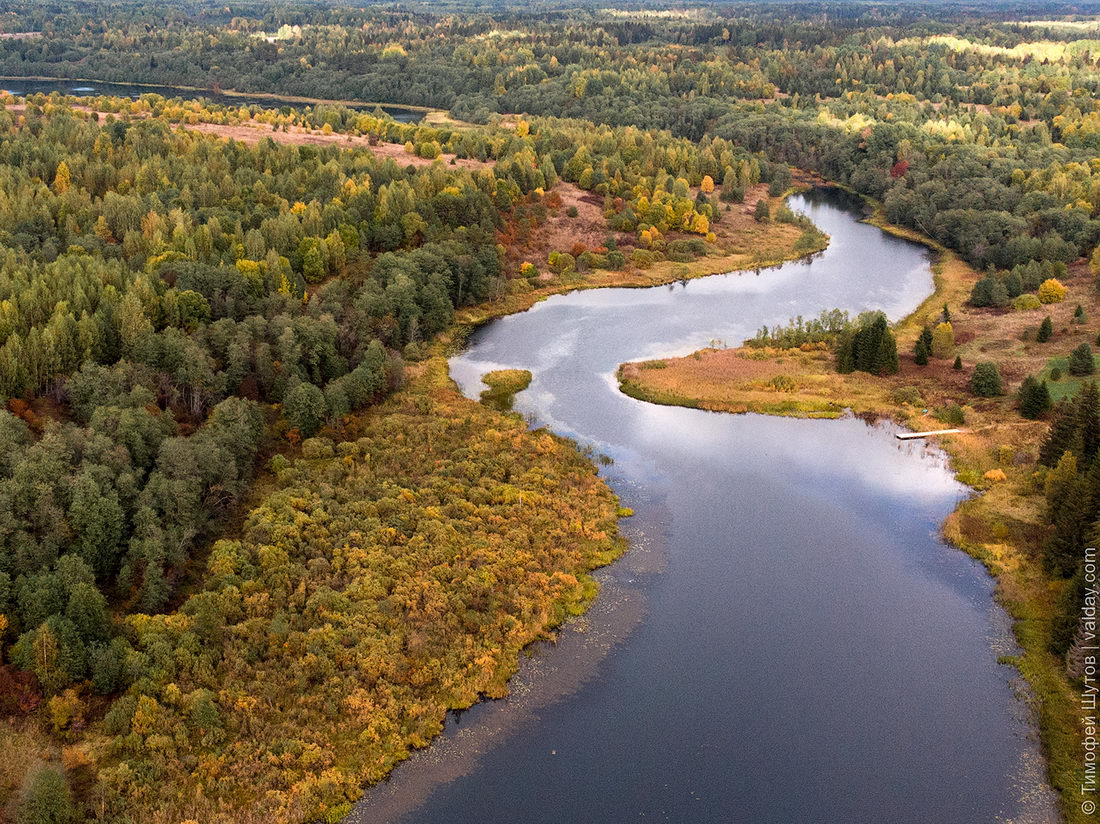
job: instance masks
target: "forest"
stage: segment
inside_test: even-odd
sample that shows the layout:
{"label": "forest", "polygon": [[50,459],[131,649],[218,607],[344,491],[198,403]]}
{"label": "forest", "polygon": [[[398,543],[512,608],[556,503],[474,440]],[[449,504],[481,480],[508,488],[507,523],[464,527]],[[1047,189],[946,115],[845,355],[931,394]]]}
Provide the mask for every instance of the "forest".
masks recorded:
{"label": "forest", "polygon": [[1038,28],[1012,23],[1009,10],[978,20],[947,7],[907,3],[869,9],[837,4],[824,27],[789,7],[718,7],[673,18],[604,14],[595,10],[461,15],[371,9],[334,11],[313,6],[228,17],[212,7],[196,17],[170,7],[132,15],[52,14],[36,4],[15,5],[5,25],[11,31],[48,31],[49,37],[0,39],[0,74],[125,80],[139,76],[149,82],[422,105],[446,109],[459,119],[482,123],[506,113],[582,118],[599,123],[661,129],[693,141],[717,136],[778,161],[806,169],[884,201],[890,219],[962,251],[975,266],[1007,268],[1033,260],[1070,260],[1096,245],[1100,232],[1094,213],[1100,198],[1100,181],[1092,161],[1100,144],[1093,52],[1097,43],[1079,29]]}
{"label": "forest", "polygon": [[[520,652],[594,597],[590,572],[621,552],[615,497],[571,446],[505,412],[462,400],[443,375],[442,349],[464,309],[666,261],[685,265],[722,249],[717,227],[737,208],[770,223],[769,203],[807,176],[840,185],[878,204],[886,220],[954,252],[980,275],[966,303],[992,315],[1059,303],[1074,271],[1100,277],[1100,23],[1058,6],[1030,11],[998,4],[980,12],[955,4],[706,5],[661,15],[648,8],[478,7],[175,2],[150,4],[13,0],[0,13],[0,75],[191,86],[179,95],[0,97],[0,612],[0,714],[30,719],[46,740],[80,750],[79,763],[0,780],[0,806],[22,822],[336,821],[361,790],[439,732],[445,711],[503,691]],[[974,398],[1013,398],[1012,418],[1045,424],[1035,461],[1044,528],[1033,551],[1058,601],[1049,643],[1067,678],[1080,677],[1083,548],[1100,533],[1100,420],[1090,347],[1071,362],[1080,390],[1053,400],[1040,373],[1003,386],[1001,373],[973,376]],[[884,314],[828,315],[760,332],[750,347],[831,346],[840,372],[898,373],[899,351]],[[954,349],[947,309],[917,340],[917,363]],[[428,106],[439,116],[412,124],[335,100]],[[315,97],[310,105],[211,102],[201,90]],[[596,217],[567,244],[549,227],[578,219],[578,207]]]}

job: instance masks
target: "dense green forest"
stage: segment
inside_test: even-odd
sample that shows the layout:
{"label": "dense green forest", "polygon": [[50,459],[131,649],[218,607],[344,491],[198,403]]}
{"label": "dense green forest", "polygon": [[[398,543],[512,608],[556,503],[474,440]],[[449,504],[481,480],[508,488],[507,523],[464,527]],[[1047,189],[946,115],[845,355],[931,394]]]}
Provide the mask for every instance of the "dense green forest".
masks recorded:
{"label": "dense green forest", "polygon": [[[438,341],[463,309],[538,288],[669,260],[686,264],[717,249],[716,225],[743,203],[767,223],[768,200],[790,189],[793,166],[880,202],[886,219],[944,245],[982,273],[969,302],[995,315],[1024,299],[1053,304],[1072,266],[1100,275],[1100,22],[1054,19],[1078,10],[1047,7],[1036,25],[1019,8],[916,4],[708,5],[671,13],[588,8],[330,7],[324,4],[11,2],[1,10],[0,74],[150,83],[319,98],[315,105],[230,105],[145,94],[134,99],[34,95],[0,100],[0,552],[0,711],[37,714],[56,740],[84,744],[90,766],[68,818],[45,818],[28,805],[25,822],[230,820],[244,806],[259,820],[331,820],[369,782],[439,731],[444,710],[502,690],[519,650],[593,595],[588,572],[617,553],[614,497],[567,445],[497,412],[462,402],[439,374]],[[1081,553],[1100,528],[1100,416],[1092,384],[1054,406],[1039,377],[1020,392],[1023,417],[1052,421],[1037,456],[1047,532],[1037,552],[1059,601],[1051,648],[1076,671],[1075,617],[1085,596]],[[898,372],[896,341],[881,314],[761,331],[760,346],[837,340],[841,371]],[[450,114],[413,125],[324,100],[424,105]],[[583,242],[560,243],[548,226],[587,205],[598,220]],[[16,796],[0,782],[0,806]]]}

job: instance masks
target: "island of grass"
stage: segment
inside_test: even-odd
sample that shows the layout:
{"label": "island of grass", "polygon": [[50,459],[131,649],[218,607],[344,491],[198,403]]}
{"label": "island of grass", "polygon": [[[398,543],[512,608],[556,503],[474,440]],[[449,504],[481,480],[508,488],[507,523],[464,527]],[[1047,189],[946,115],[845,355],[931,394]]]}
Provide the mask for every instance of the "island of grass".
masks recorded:
{"label": "island of grass", "polygon": [[831,357],[827,351],[816,349],[809,351],[763,350],[744,347],[735,349],[703,349],[685,357],[622,364],[618,372],[620,387],[625,394],[640,400],[665,405],[675,405],[734,413],[752,412],[784,416],[816,418],[837,418],[855,403],[855,393],[846,378],[831,369]]}
{"label": "island of grass", "polygon": [[480,396],[481,401],[499,411],[506,411],[511,410],[515,395],[529,386],[532,379],[531,371],[518,369],[504,369],[488,372],[482,378],[482,382],[486,384],[489,388],[483,391]]}

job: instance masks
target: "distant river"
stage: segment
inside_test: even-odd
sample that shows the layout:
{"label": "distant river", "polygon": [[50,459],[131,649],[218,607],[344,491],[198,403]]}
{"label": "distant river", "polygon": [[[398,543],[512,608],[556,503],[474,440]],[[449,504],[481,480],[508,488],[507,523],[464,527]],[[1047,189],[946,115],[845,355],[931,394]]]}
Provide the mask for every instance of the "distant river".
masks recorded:
{"label": "distant river", "polygon": [[507,700],[485,702],[450,720],[442,737],[369,792],[347,821],[422,824],[546,824],[662,821],[684,824],[980,824],[1057,821],[1035,736],[1011,670],[996,659],[1014,650],[1006,616],[992,599],[992,582],[979,564],[938,538],[939,525],[968,491],[954,480],[941,451],[895,440],[892,425],[724,414],[641,403],[619,393],[613,373],[621,361],[687,354],[717,338],[735,345],[761,327],[836,306],[853,312],[880,307],[896,320],[911,311],[933,289],[927,251],[859,221],[859,207],[837,191],[815,191],[790,201],[833,238],[828,250],[812,259],[754,273],[715,276],[666,287],[583,291],[557,297],[481,328],[450,368],[466,395],[477,397],[482,373],[504,367],[531,369],[535,379],[517,398],[516,410],[614,460],[601,471],[636,516],[622,523],[632,549],[600,575],[604,587],[592,611],[526,660]]}
{"label": "distant river", "polygon": [[[204,90],[192,90],[169,86],[156,86],[121,83],[72,81],[68,80],[40,80],[0,76],[0,88],[18,96],[41,93],[48,94],[54,92],[81,97],[105,95],[136,98],[143,94],[158,94],[167,98],[196,99],[205,99],[217,104],[228,105],[257,105],[273,108],[284,106],[301,107],[306,104],[285,102],[260,95],[226,95]],[[423,112],[398,106],[383,105],[351,104],[350,107],[370,111],[379,108],[399,122],[418,123],[424,116]]]}

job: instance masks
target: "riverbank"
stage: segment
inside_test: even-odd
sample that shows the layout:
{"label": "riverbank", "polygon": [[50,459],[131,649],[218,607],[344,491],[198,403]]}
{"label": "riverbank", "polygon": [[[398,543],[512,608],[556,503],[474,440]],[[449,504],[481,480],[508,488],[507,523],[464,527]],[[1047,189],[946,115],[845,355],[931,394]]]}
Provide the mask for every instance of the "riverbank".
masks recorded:
{"label": "riverbank", "polygon": [[[742,412],[803,417],[837,417],[849,409],[860,415],[888,417],[917,431],[944,428],[949,409],[959,408],[967,433],[939,438],[959,479],[981,493],[961,503],[943,525],[944,538],[984,563],[996,580],[996,597],[1011,618],[1020,653],[1003,660],[1015,666],[1027,682],[1052,785],[1060,793],[1063,815],[1072,824],[1093,820],[1081,810],[1080,788],[1083,777],[1083,734],[1075,686],[1067,679],[1063,660],[1049,651],[1053,616],[1063,582],[1049,579],[1036,556],[1045,534],[1042,490],[1036,479],[1036,456],[1047,425],[1022,419],[1014,408],[1014,391],[1024,376],[1040,372],[1053,356],[1064,355],[1081,342],[1095,340],[1100,327],[1096,322],[1074,323],[1074,306],[1081,304],[1091,319],[1098,308],[1090,275],[1078,266],[1067,281],[1067,300],[1035,310],[1019,312],[973,309],[964,304],[979,274],[932,240],[888,224],[877,205],[869,221],[883,230],[927,245],[936,252],[933,293],[914,311],[896,324],[901,366],[899,374],[880,379],[864,373],[836,374],[831,354],[818,346],[800,350],[752,349],[705,349],[686,357],[625,364],[619,370],[620,387],[627,395],[650,402],[738,413]],[[933,359],[927,367],[916,366],[910,353],[922,327],[937,320],[946,304],[951,316],[962,370],[954,370],[951,358]],[[967,383],[977,361],[997,362],[1008,391],[1000,398],[974,399]],[[1050,343],[1036,343],[1033,331],[1049,313],[1056,331]]]}
{"label": "riverbank", "polygon": [[[132,636],[138,650],[172,649],[178,665],[133,687],[120,701],[143,708],[141,735],[89,736],[81,746],[100,756],[98,790],[112,809],[141,810],[149,823],[339,821],[362,791],[441,732],[447,711],[468,707],[483,698],[504,696],[525,647],[551,637],[563,620],[586,611],[599,589],[590,572],[613,561],[626,547],[617,530],[619,500],[573,443],[461,395],[448,377],[446,359],[436,356],[410,367],[408,384],[379,407],[347,421],[337,440],[308,439],[294,460],[279,455],[270,463],[278,486],[255,505],[238,534],[218,542],[211,551],[204,587],[175,613],[130,618]],[[194,729],[194,705],[205,694],[239,710],[206,719],[202,736],[170,731]],[[219,630],[195,653],[196,615],[217,611]],[[259,642],[263,655],[249,652]]]}
{"label": "riverbank", "polygon": [[[517,278],[508,282],[508,291],[485,303],[455,312],[455,327],[443,336],[444,343],[461,342],[470,331],[490,320],[523,311],[552,296],[582,290],[608,288],[650,288],[730,272],[758,270],[809,257],[828,248],[829,237],[817,231],[812,244],[799,245],[807,233],[797,225],[774,221],[748,222],[724,235],[722,245],[713,245],[710,253],[687,262],[661,260],[643,269],[633,265],[617,270],[595,270],[533,281]],[[792,193],[810,188],[811,183],[806,181],[777,197],[767,197],[773,214]]]}

